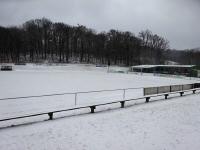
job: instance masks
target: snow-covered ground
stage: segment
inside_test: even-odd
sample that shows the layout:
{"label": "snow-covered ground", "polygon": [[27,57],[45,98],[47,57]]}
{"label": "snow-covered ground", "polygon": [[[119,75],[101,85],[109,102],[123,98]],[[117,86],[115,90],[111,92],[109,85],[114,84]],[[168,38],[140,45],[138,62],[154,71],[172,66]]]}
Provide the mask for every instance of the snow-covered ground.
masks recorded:
{"label": "snow-covered ground", "polygon": [[[200,106],[199,95],[192,95],[182,98],[180,97],[163,101],[155,101],[145,105],[143,101],[135,103],[128,103],[126,109],[118,109],[119,105],[108,106],[97,108],[97,113],[93,115],[89,114],[89,109],[64,113],[59,114],[54,121],[42,121],[48,117],[44,116],[5,122],[0,122],[0,149],[4,150],[11,149],[20,149],[24,150],[29,149],[33,150],[54,149],[87,149],[96,150],[109,149],[113,150],[136,149],[150,149],[155,150],[166,149],[170,149],[184,150],[189,149],[196,150],[200,148],[200,115]],[[127,88],[145,87],[150,86],[193,83],[197,81],[183,79],[149,76],[143,76],[131,74],[113,73],[107,73],[107,68],[96,67],[92,65],[80,65],[76,64],[72,65],[52,66],[39,66],[30,64],[26,66],[15,66],[15,71],[9,72],[0,72],[0,98],[47,94],[58,93],[116,89]],[[65,108],[74,107],[74,95],[65,95],[50,97],[0,101],[0,119],[32,113]],[[118,100],[123,98],[123,91],[115,91],[113,92],[107,92],[87,94],[78,94],[77,99],[77,105],[85,105],[93,103],[100,103],[110,101]],[[142,96],[142,89],[126,91],[126,99],[134,97],[138,97]],[[112,67],[111,70],[126,70],[126,68]],[[11,127],[4,127],[13,124],[19,124],[19,126]],[[109,111],[101,111],[107,109],[113,108]],[[68,116],[63,118],[60,116]],[[134,106],[128,107],[134,104]]]}
{"label": "snow-covered ground", "polygon": [[[15,97],[38,95],[60,93],[66,93],[87,91],[102,90],[107,90],[127,88],[140,88],[138,89],[127,90],[125,94],[125,99],[135,98],[143,96],[143,91],[142,87],[161,85],[179,84],[190,83],[195,81],[190,80],[167,78],[161,77],[143,76],[131,74],[113,73],[107,73],[107,67],[96,67],[93,65],[84,65],[74,64],[57,66],[35,65],[30,64],[25,66],[14,66],[15,71],[11,72],[0,72],[0,84],[1,82],[0,91],[0,98]],[[0,113],[0,118],[3,118],[19,116],[27,114],[37,113],[62,109],[74,107],[76,102],[76,106],[81,106],[90,104],[94,104],[106,102],[119,100],[123,99],[123,90],[116,91],[106,92],[84,93],[78,94],[75,101],[75,95],[73,94],[62,95],[50,97],[34,98],[24,99],[20,99],[4,101],[0,101],[1,106]],[[110,70],[125,70],[126,68],[115,67],[111,67]]]}
{"label": "snow-covered ground", "polygon": [[148,104],[135,105],[135,106],[122,109],[113,110],[99,113],[68,117],[49,121],[9,128],[0,129],[0,146],[1,150],[33,150],[37,149],[38,150],[64,150],[68,149],[75,150],[100,150],[104,149],[115,150],[133,150],[131,149],[148,150],[199,150],[200,146],[200,106],[199,95],[189,96],[181,98],[172,99],[165,101],[152,102]]}

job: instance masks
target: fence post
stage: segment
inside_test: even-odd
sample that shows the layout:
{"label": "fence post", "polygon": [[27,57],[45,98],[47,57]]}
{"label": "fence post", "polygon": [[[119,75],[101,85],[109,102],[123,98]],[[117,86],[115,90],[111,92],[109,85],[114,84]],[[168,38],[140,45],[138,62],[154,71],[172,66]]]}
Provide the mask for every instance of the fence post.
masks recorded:
{"label": "fence post", "polygon": [[75,93],[75,107],[77,104],[77,93]]}
{"label": "fence post", "polygon": [[123,100],[125,100],[125,95],[126,89],[123,89]]}
{"label": "fence post", "polygon": [[157,87],[157,94],[159,94],[159,87]]}

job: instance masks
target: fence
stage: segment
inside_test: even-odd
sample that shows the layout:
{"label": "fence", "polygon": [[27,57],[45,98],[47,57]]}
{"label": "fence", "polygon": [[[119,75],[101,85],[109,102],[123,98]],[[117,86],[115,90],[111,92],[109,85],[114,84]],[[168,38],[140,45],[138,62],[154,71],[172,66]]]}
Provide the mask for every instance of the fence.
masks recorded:
{"label": "fence", "polygon": [[162,86],[156,87],[152,87],[144,88],[144,96],[147,95],[151,95],[164,93],[168,93],[180,91],[189,90],[191,89],[200,88],[200,83],[193,83],[195,84],[190,84],[178,85]]}
{"label": "fence", "polygon": [[[98,106],[102,106],[111,104],[120,103],[122,109],[123,108],[124,108],[126,102],[139,100],[144,99],[146,99],[147,104],[148,103],[151,97],[163,96],[164,95],[166,100],[169,95],[169,94],[180,93],[181,96],[183,96],[184,92],[187,92],[192,91],[194,95],[196,91],[196,90],[200,90],[200,83],[197,83],[193,84],[180,85],[162,86],[158,87],[138,88],[131,88],[123,89],[107,90],[95,91],[85,92],[69,93],[51,94],[36,96],[17,97],[13,98],[6,98],[0,99],[0,101],[4,101],[18,99],[39,98],[49,97],[65,95],[69,95],[69,94],[74,96],[74,103],[75,107],[73,107],[66,109],[59,109],[51,111],[46,111],[39,113],[34,113],[26,115],[17,116],[9,117],[2,119],[0,119],[0,122],[5,121],[18,119],[22,118],[26,118],[35,116],[48,115],[50,120],[54,119],[53,118],[53,114],[56,113],[67,111],[76,110],[78,109],[89,108],[91,109],[91,113],[94,113],[94,111]],[[100,103],[90,104],[82,106],[77,106],[77,99],[78,95],[83,94],[99,93],[104,92],[114,92],[112,91],[117,91],[121,92],[122,96],[122,98],[118,100]],[[144,96],[139,97],[135,98],[128,98],[128,96],[127,95],[129,90],[136,90],[139,89],[143,89],[144,91]]]}
{"label": "fence", "polygon": [[[101,93],[106,94],[104,93],[113,94],[110,92],[117,92],[118,97],[120,94],[121,96],[121,100],[125,100],[126,97],[127,99],[129,95],[130,98],[129,91],[134,90],[141,90],[142,92],[143,88],[144,87],[137,87],[135,88],[127,88],[121,89],[105,90],[88,91],[84,92],[77,92],[61,93],[48,94],[40,95],[24,96],[18,97],[14,97],[0,98],[0,101],[13,100],[19,100],[26,99],[39,98],[50,97],[61,96],[68,95],[72,95],[71,99],[73,96],[74,101],[74,105],[77,106],[78,104],[78,98],[80,95],[89,94],[86,96],[92,95],[93,97],[95,93]],[[136,94],[135,92],[134,95]],[[140,94],[139,96],[141,96]]]}

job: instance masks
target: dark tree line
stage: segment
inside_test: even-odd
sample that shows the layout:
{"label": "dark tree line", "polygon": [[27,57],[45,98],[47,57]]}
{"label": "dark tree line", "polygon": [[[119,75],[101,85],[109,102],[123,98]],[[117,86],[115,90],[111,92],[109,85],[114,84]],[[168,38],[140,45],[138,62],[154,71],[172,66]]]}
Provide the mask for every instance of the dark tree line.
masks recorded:
{"label": "dark tree line", "polygon": [[[190,51],[188,52],[181,52],[177,58],[171,56],[176,51],[168,50],[169,46],[169,42],[165,39],[155,34],[148,30],[142,31],[136,36],[130,32],[123,32],[113,29],[108,32],[97,33],[93,30],[81,25],[76,26],[72,26],[62,23],[54,23],[44,17],[43,19],[37,19],[28,21],[19,27],[0,27],[0,62],[30,62],[41,63],[45,61],[52,62],[66,63],[71,62],[89,63],[106,64],[128,65],[151,64],[164,64],[166,60],[172,59],[171,60],[180,62],[184,64],[199,63],[193,59],[190,59],[194,56],[197,57],[197,55]],[[187,61],[180,59],[187,56]],[[200,55],[198,52],[199,59]]]}
{"label": "dark tree line", "polygon": [[200,66],[200,50],[198,49],[191,49],[189,50],[182,50],[184,51],[176,50],[169,50],[165,51],[164,55],[166,56],[166,59],[176,62],[179,62],[180,64],[189,65],[196,65]]}

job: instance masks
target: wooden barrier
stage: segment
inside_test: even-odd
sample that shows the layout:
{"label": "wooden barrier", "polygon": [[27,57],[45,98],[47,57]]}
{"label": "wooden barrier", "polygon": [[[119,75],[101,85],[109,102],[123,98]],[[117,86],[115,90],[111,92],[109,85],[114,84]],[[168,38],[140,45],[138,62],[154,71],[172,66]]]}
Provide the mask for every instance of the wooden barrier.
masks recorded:
{"label": "wooden barrier", "polygon": [[194,88],[194,84],[185,84],[187,85],[183,85],[182,90],[186,90],[193,89]]}
{"label": "wooden barrier", "polygon": [[169,93],[171,88],[169,87],[171,86],[160,86],[162,87],[158,87],[158,94],[161,93]]}
{"label": "wooden barrier", "polygon": [[172,92],[181,91],[182,89],[182,85],[173,85],[169,87],[171,88],[170,92]]}
{"label": "wooden barrier", "polygon": [[144,96],[147,95],[159,94],[158,93],[158,87],[147,87],[149,88],[144,88]]}
{"label": "wooden barrier", "polygon": [[[199,89],[200,85],[198,82],[195,87],[195,84],[192,84],[178,85],[162,86],[156,87],[152,87],[144,88],[144,96],[149,95],[159,94],[164,93],[174,92],[193,89],[196,87],[198,87]],[[182,92],[181,96],[183,94]]]}

